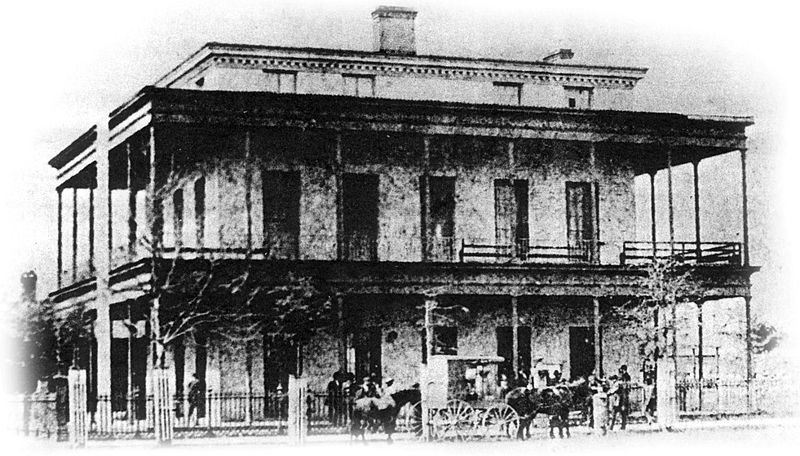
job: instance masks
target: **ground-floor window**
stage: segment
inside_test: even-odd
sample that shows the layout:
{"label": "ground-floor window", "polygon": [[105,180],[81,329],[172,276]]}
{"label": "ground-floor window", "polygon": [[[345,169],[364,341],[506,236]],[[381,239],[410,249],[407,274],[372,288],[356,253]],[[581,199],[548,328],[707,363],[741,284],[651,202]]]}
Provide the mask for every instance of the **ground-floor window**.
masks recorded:
{"label": "ground-floor window", "polygon": [[[437,355],[457,355],[458,351],[458,328],[450,326],[440,326],[438,325],[433,327],[434,338],[432,344],[432,354]],[[422,332],[422,363],[427,363],[427,341],[424,329]]]}

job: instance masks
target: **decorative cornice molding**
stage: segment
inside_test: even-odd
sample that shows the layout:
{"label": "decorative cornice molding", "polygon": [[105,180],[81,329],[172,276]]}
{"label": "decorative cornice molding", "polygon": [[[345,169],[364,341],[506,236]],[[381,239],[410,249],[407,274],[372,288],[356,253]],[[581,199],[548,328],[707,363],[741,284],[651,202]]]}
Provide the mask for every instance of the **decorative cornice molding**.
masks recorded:
{"label": "decorative cornice molding", "polygon": [[213,66],[232,68],[316,72],[361,72],[374,75],[472,80],[509,81],[536,84],[575,85],[631,90],[646,73],[646,68],[557,64],[508,60],[429,56],[400,56],[360,51],[341,51],[325,49],[232,45],[209,43],[202,51],[197,53],[156,83],[157,86],[168,87],[187,80],[189,75],[198,75],[197,68]]}

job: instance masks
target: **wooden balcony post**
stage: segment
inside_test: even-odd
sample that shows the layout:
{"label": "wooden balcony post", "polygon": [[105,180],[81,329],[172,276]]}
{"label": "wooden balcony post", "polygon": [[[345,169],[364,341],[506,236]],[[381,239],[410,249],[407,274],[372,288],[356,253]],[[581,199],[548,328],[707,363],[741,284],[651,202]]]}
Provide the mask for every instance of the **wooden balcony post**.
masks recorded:
{"label": "wooden balcony post", "polygon": [[751,296],[748,295],[744,297],[745,303],[745,330],[746,352],[746,376],[747,398],[747,412],[749,413],[751,409],[751,401],[752,397],[751,392],[752,370],[752,352],[751,319]]}
{"label": "wooden balcony post", "polygon": [[655,261],[657,256],[657,247],[656,243],[657,239],[656,234],[656,205],[655,184],[655,180],[656,170],[652,170],[649,172],[650,182],[650,204],[651,226],[651,241],[652,245],[653,261]]}
{"label": "wooden balcony post", "polygon": [[344,314],[344,297],[339,294],[336,298],[337,326],[337,345],[339,370],[343,373],[347,372],[347,366],[348,362],[347,357],[347,338],[345,329]]}
{"label": "wooden balcony post", "polygon": [[701,250],[701,232],[700,223],[699,178],[699,159],[692,160],[693,170],[694,200],[694,206],[696,253],[696,262],[700,264],[702,251]]}
{"label": "wooden balcony post", "polygon": [[336,235],[337,257],[338,261],[344,259],[345,250],[344,241],[345,243],[344,232],[343,207],[343,195],[342,144],[342,138],[341,133],[337,132],[335,136],[334,144],[335,148],[335,159],[334,168],[336,196]]}
{"label": "wooden balcony post", "polygon": [[58,201],[57,230],[57,285],[60,290],[62,283],[63,257],[63,188],[57,188]]}
{"label": "wooden balcony post", "polygon": [[519,329],[518,304],[518,297],[515,293],[511,295],[512,331],[512,354],[513,358],[512,362],[513,376],[510,380],[516,383],[517,378],[519,371],[519,343],[518,339]]}
{"label": "wooden balcony post", "polygon": [[72,274],[72,280],[74,283],[77,279],[77,254],[78,242],[77,238],[78,226],[78,210],[77,206],[78,200],[78,188],[74,186],[72,194],[72,256],[71,260]]}
{"label": "wooden balcony post", "polygon": [[672,171],[672,148],[667,148],[667,169],[668,191],[668,218],[669,232],[670,256],[673,257],[675,253],[674,224],[673,186]]}
{"label": "wooden balcony post", "polygon": [[600,311],[600,300],[596,297],[592,299],[593,303],[593,319],[594,341],[594,355],[596,375],[601,376],[603,375],[602,362],[602,343],[600,329],[601,320]]}
{"label": "wooden balcony post", "polygon": [[128,253],[130,257],[134,256],[136,251],[137,237],[136,204],[136,190],[134,186],[132,175],[133,160],[130,141],[126,145],[127,170],[126,177],[126,182],[128,189]]}
{"label": "wooden balcony post", "polygon": [[93,274],[95,269],[94,252],[95,254],[94,241],[95,233],[94,229],[95,207],[95,197],[94,188],[90,183],[89,194],[89,219],[88,234],[89,262],[89,271]]}
{"label": "wooden balcony post", "polygon": [[748,214],[747,182],[746,154],[747,150],[744,148],[740,150],[741,166],[742,201],[742,221],[743,251],[743,260],[745,266],[749,266],[749,237]]}

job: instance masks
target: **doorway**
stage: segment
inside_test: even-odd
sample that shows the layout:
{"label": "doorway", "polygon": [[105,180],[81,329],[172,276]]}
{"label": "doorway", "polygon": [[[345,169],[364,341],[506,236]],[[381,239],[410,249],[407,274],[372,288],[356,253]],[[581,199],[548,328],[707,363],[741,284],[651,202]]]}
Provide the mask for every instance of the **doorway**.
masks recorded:
{"label": "doorway", "polygon": [[595,369],[595,345],[593,328],[589,326],[571,326],[569,330],[570,368],[570,377],[575,378],[582,376],[587,377]]}

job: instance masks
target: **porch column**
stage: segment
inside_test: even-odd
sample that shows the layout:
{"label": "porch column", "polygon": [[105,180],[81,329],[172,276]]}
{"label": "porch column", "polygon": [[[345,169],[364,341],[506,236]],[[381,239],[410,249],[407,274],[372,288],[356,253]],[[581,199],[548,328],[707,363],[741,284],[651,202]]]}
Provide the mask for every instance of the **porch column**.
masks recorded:
{"label": "porch column", "polygon": [[695,254],[697,263],[700,263],[702,251],[701,250],[701,239],[700,218],[699,173],[698,169],[700,160],[696,159],[692,161],[693,169],[694,199],[695,232],[696,250]]}
{"label": "porch column", "polygon": [[89,270],[93,273],[95,269],[94,250],[94,239],[95,235],[94,230],[94,225],[95,211],[94,202],[95,198],[94,191],[94,187],[90,186],[89,191],[89,218],[88,237],[89,259]]}
{"label": "porch column", "polygon": [[250,255],[253,247],[253,234],[252,227],[253,223],[252,208],[252,170],[250,161],[251,155],[251,134],[249,130],[245,132],[244,144],[245,166],[245,174],[244,178],[245,182],[245,194],[246,220],[246,243],[248,255]]}
{"label": "porch column", "polygon": [[747,149],[740,149],[741,167],[742,201],[742,225],[743,247],[743,260],[745,266],[749,266],[749,237],[748,214],[747,183],[746,155]]}
{"label": "porch column", "polygon": [[600,331],[601,318],[600,315],[600,304],[599,299],[595,297],[593,299],[593,314],[594,346],[594,355],[596,375],[601,376],[603,375],[602,360],[602,343]]}
{"label": "porch column", "polygon": [[337,132],[335,136],[335,161],[334,168],[336,196],[336,238],[337,260],[343,260],[345,251],[344,244],[343,203],[343,184],[342,155],[342,138],[341,133]]}
{"label": "porch column", "polygon": [[94,327],[95,336],[97,344],[97,395],[110,395],[110,385],[111,357],[110,353],[111,339],[111,325],[109,311],[111,292],[109,286],[110,264],[110,200],[108,146],[108,132],[107,119],[103,118],[97,125],[96,149],[95,153],[97,166],[97,194],[98,202],[96,208],[97,212],[94,219],[96,276],[97,287],[95,305],[97,313],[97,318]]}
{"label": "porch column", "polygon": [[337,326],[337,339],[338,363],[340,372],[347,372],[348,363],[347,356],[347,341],[344,320],[344,299],[342,295],[337,295],[336,298]]}
{"label": "porch column", "polygon": [[129,141],[126,145],[127,170],[126,177],[126,182],[128,189],[128,252],[130,257],[134,256],[136,252],[137,236],[136,207],[136,188],[135,190],[132,174],[133,161],[131,147]]}
{"label": "porch column", "polygon": [[422,202],[423,206],[421,209],[421,228],[420,233],[422,250],[421,255],[422,261],[427,261],[430,255],[431,249],[428,244],[428,230],[430,203],[430,136],[423,136],[423,171],[420,191],[423,195]]}
{"label": "porch column", "polygon": [[518,297],[515,293],[511,295],[512,331],[512,354],[513,358],[512,363],[513,374],[512,381],[515,383],[519,372],[519,344],[518,337],[519,329],[518,306]]}
{"label": "porch column", "polygon": [[657,254],[657,247],[656,243],[657,239],[656,234],[656,205],[655,182],[656,170],[649,171],[650,183],[650,204],[651,226],[651,240],[652,246],[653,260],[655,261]]}
{"label": "porch column", "polygon": [[698,300],[696,304],[697,306],[698,340],[698,355],[697,374],[698,380],[702,380],[704,375],[703,372],[704,357],[703,348],[703,310],[702,310],[704,302],[703,300]]}
{"label": "porch column", "polygon": [[72,271],[72,278],[73,284],[77,279],[77,255],[78,241],[77,237],[78,227],[78,198],[77,194],[79,189],[75,186],[72,190],[72,253],[71,263]]}
{"label": "porch column", "polygon": [[63,255],[63,188],[58,188],[57,191],[58,198],[57,235],[57,285],[60,290],[62,283]]}
{"label": "porch column", "polygon": [[436,296],[426,296],[424,306],[424,323],[426,338],[426,344],[425,348],[426,354],[426,364],[422,366],[421,386],[422,424],[422,430],[423,438],[426,442],[430,440],[429,411],[429,399],[430,397],[429,386],[432,380],[428,378],[427,363],[433,355],[433,340],[434,336],[433,321],[433,312],[436,308],[438,304]]}
{"label": "porch column", "polygon": [[748,295],[744,297],[745,303],[745,325],[746,357],[746,373],[747,395],[747,411],[750,412],[752,395],[751,389],[752,373],[752,347],[751,324],[751,296]]}
{"label": "porch column", "polygon": [[667,168],[668,190],[668,215],[669,233],[670,251],[670,255],[674,257],[674,217],[673,194],[672,165],[672,148],[667,148]]}

